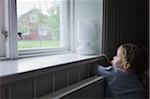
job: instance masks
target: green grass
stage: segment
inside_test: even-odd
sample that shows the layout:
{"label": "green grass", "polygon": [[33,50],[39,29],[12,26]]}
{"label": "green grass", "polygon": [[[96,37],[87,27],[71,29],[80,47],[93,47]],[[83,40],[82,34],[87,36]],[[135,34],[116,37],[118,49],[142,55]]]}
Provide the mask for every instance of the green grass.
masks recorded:
{"label": "green grass", "polygon": [[30,48],[42,48],[47,47],[51,48],[58,47],[60,46],[60,42],[57,40],[44,40],[40,42],[41,41],[35,40],[31,41],[30,39],[30,41],[24,40],[18,42],[18,47],[19,49]]}

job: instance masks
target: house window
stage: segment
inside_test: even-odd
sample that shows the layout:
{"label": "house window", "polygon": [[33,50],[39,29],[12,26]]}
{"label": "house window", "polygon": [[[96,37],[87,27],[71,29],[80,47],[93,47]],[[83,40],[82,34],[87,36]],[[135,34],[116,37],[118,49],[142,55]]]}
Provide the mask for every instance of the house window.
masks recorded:
{"label": "house window", "polygon": [[49,35],[48,32],[48,27],[42,26],[41,27],[40,25],[39,30],[38,32],[40,36],[48,36]]}
{"label": "house window", "polygon": [[[70,24],[72,21],[71,15],[70,13],[73,6],[70,5],[74,2],[70,2],[73,0],[1,0],[0,2],[4,2],[5,6],[5,14],[1,13],[3,11],[0,11],[0,29],[2,31],[3,27],[2,26],[3,23],[5,23],[5,25],[4,30],[8,31],[9,34],[7,42],[1,45],[6,45],[8,50],[5,56],[15,58],[19,56],[26,55],[36,54],[55,53],[70,51],[70,35],[71,37],[70,30]],[[2,22],[3,20],[1,16],[3,15],[8,16],[5,18],[5,22]],[[0,6],[1,7],[0,10],[2,10],[1,8],[4,8],[4,6]],[[0,51],[1,54],[1,50],[5,50],[1,48]],[[1,35],[0,33],[0,37],[1,39]]]}

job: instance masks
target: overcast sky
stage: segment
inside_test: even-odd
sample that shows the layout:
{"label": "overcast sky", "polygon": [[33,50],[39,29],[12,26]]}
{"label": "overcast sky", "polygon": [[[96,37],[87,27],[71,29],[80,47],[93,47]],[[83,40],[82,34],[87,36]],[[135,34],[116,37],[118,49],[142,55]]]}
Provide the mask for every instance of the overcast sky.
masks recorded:
{"label": "overcast sky", "polygon": [[51,1],[57,1],[55,0],[17,0],[17,13],[18,17],[22,15],[27,12],[34,7],[42,9],[42,10],[46,10],[51,7]]}

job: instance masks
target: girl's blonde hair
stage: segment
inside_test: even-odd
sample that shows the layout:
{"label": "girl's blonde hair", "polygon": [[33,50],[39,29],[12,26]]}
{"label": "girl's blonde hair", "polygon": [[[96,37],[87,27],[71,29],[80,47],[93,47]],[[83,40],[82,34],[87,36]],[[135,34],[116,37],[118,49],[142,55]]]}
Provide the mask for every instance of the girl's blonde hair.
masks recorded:
{"label": "girl's blonde hair", "polygon": [[142,74],[147,68],[148,62],[147,64],[148,60],[148,59],[146,51],[144,47],[140,45],[128,44],[124,44],[120,46],[119,49],[121,50],[122,54],[122,64],[125,65],[130,65],[129,68],[129,70],[131,70],[137,73],[138,74]]}

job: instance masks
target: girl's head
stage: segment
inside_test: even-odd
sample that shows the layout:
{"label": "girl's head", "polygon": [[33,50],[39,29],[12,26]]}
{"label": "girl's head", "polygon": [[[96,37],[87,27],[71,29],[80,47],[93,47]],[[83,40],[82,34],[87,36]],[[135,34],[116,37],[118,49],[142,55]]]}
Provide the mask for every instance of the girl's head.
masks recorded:
{"label": "girl's head", "polygon": [[112,64],[112,65],[127,71],[134,71],[138,73],[142,72],[146,69],[147,63],[147,55],[145,49],[141,46],[139,46],[131,44],[124,44],[120,46],[117,51],[117,55],[113,57]]}

